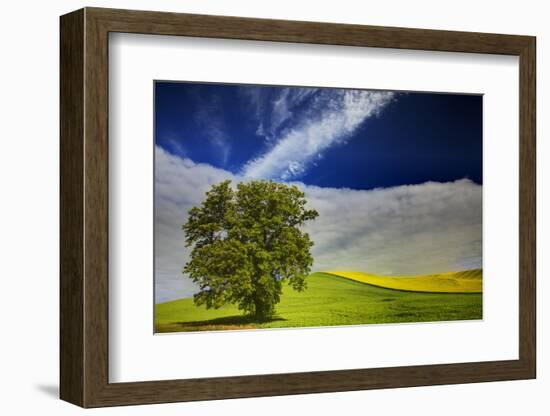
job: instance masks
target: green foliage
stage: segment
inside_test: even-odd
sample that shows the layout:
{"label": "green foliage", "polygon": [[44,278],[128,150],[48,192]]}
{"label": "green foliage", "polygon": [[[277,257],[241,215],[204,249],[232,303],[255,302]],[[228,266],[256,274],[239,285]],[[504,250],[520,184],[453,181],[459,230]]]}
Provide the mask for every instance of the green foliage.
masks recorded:
{"label": "green foliage", "polygon": [[204,305],[208,309],[217,309],[226,304],[235,304],[239,309],[254,315],[260,321],[270,318],[275,312],[275,305],[279,303],[284,282],[297,291],[303,291],[306,287],[306,279],[314,262],[310,252],[313,243],[302,227],[307,221],[315,219],[319,214],[314,210],[307,209],[305,195],[297,187],[270,181],[254,181],[238,184],[235,191],[231,186],[230,180],[212,186],[201,206],[190,209],[187,223],[183,226],[186,236],[187,246],[192,246],[191,259],[183,269],[201,289],[194,297],[195,305]]}
{"label": "green foliage", "polygon": [[223,330],[263,328],[283,328],[411,322],[425,322],[482,319],[482,294],[460,294],[407,292],[377,287],[324,273],[314,273],[308,277],[308,290],[304,292],[297,292],[288,287],[284,287],[280,302],[277,306],[277,315],[265,322],[257,322],[241,314],[235,305],[226,305],[217,310],[194,306],[192,299],[181,299],[156,305],[155,323],[157,332],[169,332]]}

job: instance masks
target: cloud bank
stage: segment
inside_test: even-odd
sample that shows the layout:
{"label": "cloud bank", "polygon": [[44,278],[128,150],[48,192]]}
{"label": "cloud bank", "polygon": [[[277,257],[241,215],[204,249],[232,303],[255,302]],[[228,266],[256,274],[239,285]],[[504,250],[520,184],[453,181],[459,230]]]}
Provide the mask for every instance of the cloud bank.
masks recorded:
{"label": "cloud bank", "polygon": [[243,177],[289,180],[299,178],[316,158],[322,157],[323,152],[333,146],[344,143],[365,120],[377,114],[390,103],[394,96],[393,92],[354,90],[340,90],[307,88],[295,89],[284,88],[268,107],[257,91],[251,98],[254,103],[258,115],[264,115],[258,128],[257,133],[263,135],[271,142],[275,143],[267,152],[247,162],[242,171]]}
{"label": "cloud bank", "polygon": [[[423,184],[371,190],[359,190],[323,188],[296,183],[305,192],[310,206],[318,210],[320,216],[306,227],[313,241],[314,270],[351,270],[385,274],[404,274],[431,273],[481,267],[482,247],[482,187],[467,179],[443,183],[428,182]],[[205,193],[212,185],[226,179],[240,181],[248,179],[205,164],[198,164],[188,159],[172,155],[161,148],[156,146],[155,197],[155,299],[157,303],[192,295],[197,289],[191,281],[182,274],[182,268],[188,259],[189,249],[185,247],[182,226],[187,218],[187,211],[202,201]]]}

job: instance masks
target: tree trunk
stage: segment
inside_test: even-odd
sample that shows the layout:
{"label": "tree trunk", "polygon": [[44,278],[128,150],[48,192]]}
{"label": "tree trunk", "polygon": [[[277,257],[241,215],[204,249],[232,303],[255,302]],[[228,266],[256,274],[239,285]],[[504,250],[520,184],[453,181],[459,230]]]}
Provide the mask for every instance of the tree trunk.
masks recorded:
{"label": "tree trunk", "polygon": [[260,299],[254,299],[255,309],[255,317],[256,321],[260,322],[264,321],[267,317],[265,315],[265,307],[263,303]]}

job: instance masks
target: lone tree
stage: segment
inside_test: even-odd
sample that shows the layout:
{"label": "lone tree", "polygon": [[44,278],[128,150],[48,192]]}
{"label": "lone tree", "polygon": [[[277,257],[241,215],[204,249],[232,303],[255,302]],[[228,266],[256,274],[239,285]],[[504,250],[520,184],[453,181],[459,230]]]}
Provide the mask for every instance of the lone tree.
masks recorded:
{"label": "lone tree", "polygon": [[236,190],[232,189],[230,179],[213,186],[206,194],[206,198],[199,207],[193,207],[189,212],[188,222],[182,226],[186,236],[186,244],[193,247],[189,260],[183,269],[201,289],[194,297],[194,304],[216,309],[227,303],[236,304],[239,309],[254,315],[256,320],[263,321],[273,316],[275,312],[275,306],[280,300],[283,283],[287,282],[294,290],[303,291],[306,287],[306,279],[313,262],[310,250],[313,245],[308,234],[300,229],[307,221],[315,219],[318,215],[317,211],[305,208],[306,202],[305,195],[296,187],[270,181],[259,180],[238,184]]}

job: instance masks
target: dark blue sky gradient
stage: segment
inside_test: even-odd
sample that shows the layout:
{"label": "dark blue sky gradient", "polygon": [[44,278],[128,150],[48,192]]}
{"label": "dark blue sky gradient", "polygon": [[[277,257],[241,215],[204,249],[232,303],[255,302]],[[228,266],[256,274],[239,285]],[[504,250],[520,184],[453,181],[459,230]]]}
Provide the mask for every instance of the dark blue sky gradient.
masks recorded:
{"label": "dark blue sky gradient", "polygon": [[[343,142],[331,146],[295,180],[311,185],[342,188],[367,189],[433,181],[444,182],[467,178],[482,184],[482,96],[476,95],[417,93],[400,93],[376,116],[368,118]],[[259,126],[271,124],[273,115],[267,109],[281,93],[281,87],[277,87],[169,82],[155,82],[155,143],[171,153],[188,158],[197,163],[204,163],[239,174],[247,162],[263,154],[275,145],[278,136],[266,137],[259,133]],[[294,110],[297,119],[306,113],[311,100],[305,99]],[[279,132],[293,128],[289,120],[279,125]],[[261,93],[262,100],[253,99],[255,91]]]}

